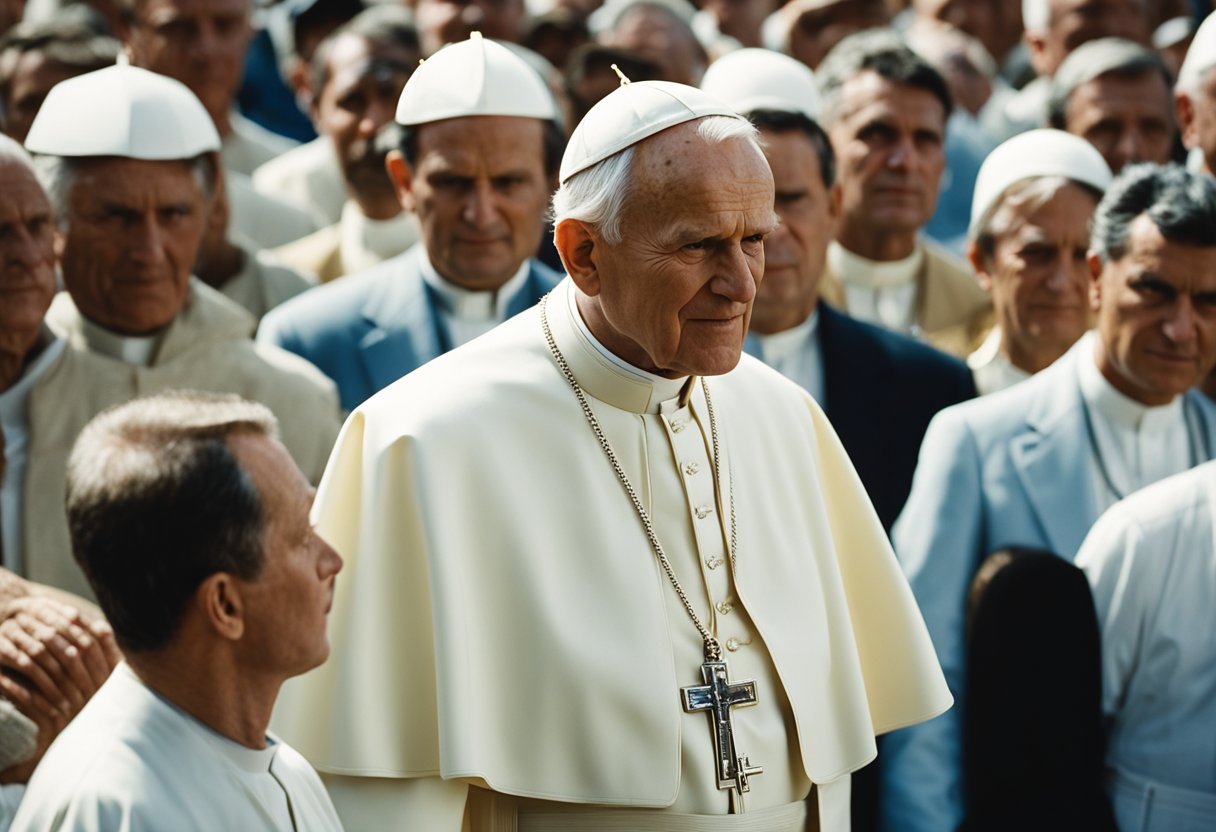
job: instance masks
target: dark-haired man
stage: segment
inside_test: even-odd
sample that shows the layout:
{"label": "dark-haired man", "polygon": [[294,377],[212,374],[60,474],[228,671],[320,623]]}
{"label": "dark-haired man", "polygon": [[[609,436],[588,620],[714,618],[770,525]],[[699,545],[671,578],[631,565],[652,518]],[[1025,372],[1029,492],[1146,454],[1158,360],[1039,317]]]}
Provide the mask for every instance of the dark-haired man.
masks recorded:
{"label": "dark-haired man", "polygon": [[33,777],[13,826],[13,830],[173,828],[183,830],[341,830],[341,826],[318,776],[297,752],[265,731],[281,683],[322,663],[328,655],[326,620],[341,559],[312,529],[309,518],[313,490],[278,439],[275,418],[265,407],[230,396],[178,393],[129,402],[101,415],[83,431],[69,461],[68,508],[74,551],[127,658],[52,746]]}

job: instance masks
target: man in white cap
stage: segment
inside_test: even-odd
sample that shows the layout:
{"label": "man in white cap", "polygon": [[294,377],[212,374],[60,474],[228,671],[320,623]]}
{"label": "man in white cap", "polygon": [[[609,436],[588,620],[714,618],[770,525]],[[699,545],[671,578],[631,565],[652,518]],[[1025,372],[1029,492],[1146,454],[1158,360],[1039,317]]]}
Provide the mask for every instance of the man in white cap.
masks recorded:
{"label": "man in white cap", "polygon": [[935,210],[945,161],[946,124],[953,105],[948,87],[941,75],[889,30],[875,30],[846,37],[826,58],[816,76],[822,97],[824,126],[831,138],[838,163],[841,211],[834,242],[829,246],[823,292],[825,299],[854,316],[900,332],[917,335],[956,355],[981,325],[990,302],[963,264],[920,234]]}
{"label": "man in white cap", "polygon": [[282,419],[284,442],[310,477],[318,479],[338,429],[336,394],[331,382],[307,363],[278,349],[255,345],[250,339],[256,323],[250,314],[190,276],[203,228],[219,143],[215,129],[198,99],[177,81],[133,67],[115,66],[62,82],[51,91],[26,140],[58,220],[57,247],[65,291],[53,303],[46,319],[65,341],[72,360],[56,363],[28,394],[29,447],[24,490],[23,549],[26,577],[86,595],[90,591],[71,558],[61,500],[68,451],[86,421],[105,407],[157,389],[188,388],[237,393],[270,406]]}
{"label": "man in white cap", "polygon": [[[926,619],[941,663],[956,699],[965,696],[965,601],[977,568],[990,553],[1012,546],[1042,549],[1072,561],[1090,527],[1105,509],[1130,493],[1216,456],[1216,406],[1192,388],[1216,363],[1216,204],[1216,182],[1176,166],[1131,165],[1114,181],[1095,211],[1088,257],[1089,297],[1098,325],[1050,367],[1012,388],[943,410],[928,427],[910,496],[893,532],[893,542]],[[959,715],[952,713],[924,725],[892,733],[884,745],[882,807],[888,830],[953,830],[964,818]]]}
{"label": "man in white cap", "polygon": [[1179,72],[1175,88],[1175,100],[1182,139],[1191,152],[1194,163],[1193,168],[1216,176],[1216,72],[1211,71],[1216,68],[1216,14],[1208,16],[1196,31]]}
{"label": "man in white cap", "polygon": [[430,360],[478,336],[533,304],[559,281],[557,273],[531,257],[540,244],[550,186],[560,156],[562,139],[555,102],[539,75],[511,50],[476,34],[470,40],[444,48],[415,71],[402,92],[397,108],[397,122],[403,126],[401,148],[388,154],[388,169],[403,209],[417,214],[422,241],[398,257],[292,300],[264,318],[258,340],[281,346],[310,360],[338,384],[342,406],[349,411],[381,389]]}
{"label": "man in white cap", "polygon": [[1089,327],[1089,223],[1096,205],[1112,180],[1111,172],[1097,150],[1085,140],[1061,131],[1044,129],[1021,134],[1005,142],[988,156],[978,176],[972,208],[968,256],[982,287],[993,297],[995,325],[981,346],[967,358],[981,395],[1009,387],[1056,362]]}
{"label": "man in white cap", "polygon": [[924,630],[871,505],[828,422],[806,392],[740,351],[764,262],[763,239],[775,229],[773,179],[749,124],[724,104],[691,87],[658,81],[626,84],[591,109],[569,140],[554,206],[557,246],[570,277],[536,306],[487,335],[425,366],[358,408],[348,421],[313,510],[318,529],[347,560],[350,577],[334,597],[334,662],[283,692],[280,729],[323,772],[342,817],[351,828],[459,830],[466,815],[473,829],[787,830],[848,828],[849,773],[874,758],[874,734],[928,718],[950,706]]}

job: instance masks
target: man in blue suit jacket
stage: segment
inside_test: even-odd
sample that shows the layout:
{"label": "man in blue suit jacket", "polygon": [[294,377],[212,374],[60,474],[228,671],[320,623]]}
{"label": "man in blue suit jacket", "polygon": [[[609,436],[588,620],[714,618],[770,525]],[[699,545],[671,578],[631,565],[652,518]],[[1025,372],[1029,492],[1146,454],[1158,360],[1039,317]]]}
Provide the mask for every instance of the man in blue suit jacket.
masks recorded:
{"label": "man in blue suit jacket", "polygon": [[[1006,546],[1043,547],[1071,561],[1094,520],[1109,506],[1130,492],[1212,457],[1216,435],[1216,406],[1191,389],[1216,363],[1216,193],[1216,183],[1177,167],[1131,166],[1112,185],[1095,213],[1088,263],[1091,276],[1090,296],[1098,326],[1048,369],[1007,390],[945,410],[932,421],[924,442],[910,497],[894,529],[893,541],[922,609],[956,702],[963,701],[964,609],[972,578],[985,556]],[[959,708],[931,722],[890,734],[883,751],[883,824],[890,830],[954,830],[963,817]]]}
{"label": "man in blue suit jacket", "polygon": [[535,303],[559,281],[559,274],[531,257],[540,244],[549,195],[564,145],[555,102],[537,73],[510,50],[478,36],[444,50],[452,67],[441,90],[432,83],[407,83],[398,104],[397,123],[402,126],[399,148],[387,156],[388,173],[404,208],[417,214],[423,240],[399,257],[299,296],[262,320],[258,340],[279,345],[308,359],[337,382],[343,407],[350,411],[376,392],[435,357],[479,335]]}

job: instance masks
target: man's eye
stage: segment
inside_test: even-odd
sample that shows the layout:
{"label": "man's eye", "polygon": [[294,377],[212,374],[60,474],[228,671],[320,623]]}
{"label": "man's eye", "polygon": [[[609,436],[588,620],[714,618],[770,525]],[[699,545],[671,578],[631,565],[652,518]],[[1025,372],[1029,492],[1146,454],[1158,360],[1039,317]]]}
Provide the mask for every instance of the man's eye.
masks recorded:
{"label": "man's eye", "polygon": [[700,240],[698,241],[686,244],[682,247],[686,250],[695,251],[705,250],[708,246],[708,242],[704,240]]}

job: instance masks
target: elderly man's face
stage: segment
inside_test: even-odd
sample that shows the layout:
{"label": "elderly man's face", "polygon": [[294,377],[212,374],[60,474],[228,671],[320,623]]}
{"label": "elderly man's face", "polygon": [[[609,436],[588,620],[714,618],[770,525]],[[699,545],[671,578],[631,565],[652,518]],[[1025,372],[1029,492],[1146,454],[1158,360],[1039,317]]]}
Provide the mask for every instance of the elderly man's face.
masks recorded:
{"label": "elderly man's face", "polygon": [[756,292],[764,271],[764,238],[775,229],[773,177],[761,152],[749,139],[734,139],[712,144],[697,136],[695,121],[665,131],[638,145],[633,163],[631,190],[621,216],[622,242],[610,245],[596,237],[589,255],[595,271],[579,287],[590,299],[589,325],[606,347],[633,365],[673,378],[689,374],[716,375],[730,371],[738,363]]}
{"label": "elderly man's face", "polygon": [[1206,170],[1210,174],[1216,171],[1216,68],[1212,68],[1202,75],[1198,88],[1194,93],[1177,91],[1177,108],[1184,141],[1188,148],[1198,147],[1202,151]]}
{"label": "elderly man's face", "polygon": [[1095,255],[1090,255],[1091,305],[1098,314],[1099,346],[1098,366],[1111,384],[1126,395],[1147,405],[1164,405],[1199,382],[1216,365],[1216,246],[1197,246],[1167,241],[1147,215],[1141,214],[1129,226],[1128,249],[1124,256],[1103,266]]}
{"label": "elderly man's face", "polygon": [[41,52],[31,51],[21,55],[14,66],[4,107],[4,133],[23,144],[31,125],[50,89],[61,81],[82,74],[80,70],[49,59]]}
{"label": "elderly man's face", "polygon": [[394,164],[393,172],[402,206],[418,215],[426,251],[437,273],[458,286],[475,291],[496,289],[506,283],[539,246],[549,194],[549,179],[544,168],[543,123],[537,119],[495,116],[477,116],[427,123],[418,128],[416,166],[411,172],[402,164]]}
{"label": "elderly man's face", "polygon": [[446,44],[461,42],[468,39],[473,31],[480,31],[485,38],[517,42],[521,34],[524,15],[524,3],[520,0],[418,0],[415,6],[415,18],[424,55],[430,56]]}
{"label": "elderly man's face", "polygon": [[44,316],[55,293],[53,226],[50,204],[32,172],[18,162],[2,161],[0,165],[0,351],[23,356],[35,341]]}
{"label": "elderly man's face", "polygon": [[1087,42],[1106,37],[1121,37],[1147,46],[1150,33],[1145,0],[1050,0],[1051,18],[1048,28],[1041,32],[1027,32],[1033,66],[1038,73],[1050,77],[1072,50]]}
{"label": "elderly man's face", "polygon": [[941,175],[945,165],[944,140],[946,114],[942,103],[928,90],[890,82],[876,73],[866,70],[846,82],[841,91],[841,116],[829,132],[839,163],[839,181],[842,191],[842,214],[846,224],[864,225],[877,232],[910,233],[922,227],[934,213]]}
{"label": "elderly man's face", "polygon": [[756,295],[751,322],[751,330],[764,334],[784,331],[800,324],[809,317],[817,301],[827,247],[833,236],[836,213],[831,193],[824,183],[818,154],[812,140],[799,129],[777,132],[765,130],[761,133],[764,155],[770,166],[776,186],[774,204],[781,225],[764,242],[765,266],[763,280]]}
{"label": "elderly man's face", "polygon": [[123,335],[147,335],[164,328],[176,317],[185,300],[190,275],[203,231],[205,209],[202,191],[189,163],[178,161],[151,161],[109,157],[82,161],[70,194],[60,242],[62,270],[65,284],[81,314],[98,324]]}
{"label": "elderly man's face", "polygon": [[1127,163],[1143,161],[1164,164],[1170,161],[1176,131],[1170,99],[1170,91],[1159,72],[1151,71],[1137,76],[1124,77],[1113,74],[1103,75],[1077,87],[1069,97],[1065,113],[1065,126],[1068,131],[1085,139],[1099,151],[1116,175]]}
{"label": "elderly man's face", "polygon": [[313,530],[309,514],[315,492],[280,441],[257,435],[235,435],[228,443],[242,468],[249,474],[262,502],[264,564],[257,579],[239,582],[245,600],[246,628],[242,641],[249,646],[248,655],[256,659],[260,671],[284,678],[305,672],[323,663],[329,654],[326,624],[335,591],[336,576],[343,564],[341,557]]}
{"label": "elderly man's face", "polygon": [[217,124],[225,125],[243,74],[245,55],[252,34],[250,0],[140,0],[137,4],[129,40],[135,65],[172,77],[189,87],[198,97]]}
{"label": "elderly man's face", "polygon": [[1088,302],[1089,273],[1086,259],[1089,241],[1089,222],[1097,203],[1094,196],[1077,185],[1065,184],[1036,208],[1037,200],[1016,201],[998,209],[993,221],[994,245],[991,256],[983,256],[974,250],[971,255],[980,284],[991,293],[997,318],[1004,339],[1014,357],[1037,357],[1044,354],[1061,355],[1087,330],[1089,309]]}

